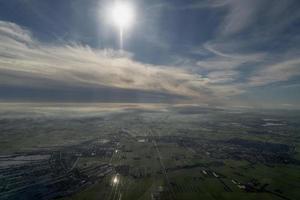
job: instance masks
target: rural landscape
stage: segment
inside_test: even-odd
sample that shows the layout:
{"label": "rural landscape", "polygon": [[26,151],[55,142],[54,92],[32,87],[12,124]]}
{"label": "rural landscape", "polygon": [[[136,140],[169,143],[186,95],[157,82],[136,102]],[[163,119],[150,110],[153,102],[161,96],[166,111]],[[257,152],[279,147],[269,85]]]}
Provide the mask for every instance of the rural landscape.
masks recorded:
{"label": "rural landscape", "polygon": [[300,200],[300,0],[5,0],[0,0],[0,200]]}
{"label": "rural landscape", "polygon": [[300,177],[299,133],[300,127],[299,119],[300,113],[296,111],[252,110],[241,108],[229,109],[190,105],[162,105],[156,106],[127,104],[86,106],[80,109],[75,105],[52,105],[48,106],[7,104],[1,106],[0,133],[0,199],[43,199],[82,200],[105,199],[109,200],[130,199],[150,200],[171,199],[279,199],[294,200],[299,199]]}

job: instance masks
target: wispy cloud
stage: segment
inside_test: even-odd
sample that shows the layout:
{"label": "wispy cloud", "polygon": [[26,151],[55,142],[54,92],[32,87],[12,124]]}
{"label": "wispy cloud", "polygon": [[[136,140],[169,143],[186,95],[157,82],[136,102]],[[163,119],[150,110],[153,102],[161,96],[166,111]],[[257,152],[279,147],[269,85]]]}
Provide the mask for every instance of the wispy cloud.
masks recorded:
{"label": "wispy cloud", "polygon": [[263,66],[259,69],[255,71],[255,72],[249,79],[249,84],[252,86],[260,86],[265,85],[276,82],[282,81],[286,81],[293,77],[300,76],[300,61],[299,57],[295,57],[297,58],[291,58],[285,61],[280,62],[272,65]]}
{"label": "wispy cloud", "polygon": [[[211,42],[203,45],[203,50],[204,50],[211,55],[209,57],[199,60],[196,64],[201,68],[199,69],[204,69],[205,71],[210,72],[210,76],[215,77],[216,75],[221,78],[222,72],[226,79],[230,78],[232,80],[236,80],[233,78],[238,76],[239,68],[245,64],[252,64],[261,62],[265,59],[266,55],[267,54],[259,52],[255,53],[246,53],[242,54],[236,53],[229,53],[218,50],[224,48],[222,43],[220,44]],[[232,78],[228,77],[232,75]]]}
{"label": "wispy cloud", "polygon": [[[92,48],[88,45],[80,45],[86,43],[80,40],[75,43],[62,42],[58,43],[47,43],[36,39],[30,30],[13,23],[0,21],[0,86],[25,86],[38,89],[64,87],[96,88],[103,87],[113,89],[118,92],[125,90],[143,91],[157,94],[178,95],[199,103],[223,102],[230,97],[231,99],[264,86],[272,87],[273,83],[298,84],[300,73],[299,46],[300,42],[299,29],[295,28],[299,23],[300,15],[298,11],[297,0],[276,1],[270,0],[211,0],[180,2],[168,1],[153,1],[145,3],[145,12],[140,13],[139,24],[134,28],[139,38],[138,46],[130,49],[136,53],[125,52],[121,53],[117,50]],[[203,29],[210,29],[195,39],[198,36],[180,35],[186,32],[196,31],[200,33]],[[193,16],[198,17],[198,12],[209,13],[208,19],[191,20]],[[173,15],[180,15],[182,11],[183,17],[178,23],[173,20]],[[167,63],[166,65],[148,64],[136,59],[154,61],[151,63]],[[174,29],[174,25],[185,28],[183,32]],[[164,54],[157,56],[161,49]],[[67,39],[72,41],[77,40],[72,37]],[[91,41],[95,38],[91,33]],[[107,30],[104,25],[101,30]],[[294,77],[297,81],[291,81]],[[146,53],[141,50],[146,49]]]}
{"label": "wispy cloud", "polygon": [[254,0],[250,1],[240,0],[229,0],[227,4],[228,9],[228,13],[226,17],[225,18],[220,31],[222,35],[228,35],[236,33],[241,31],[255,21],[257,14],[258,10],[262,8],[260,5],[264,1],[260,0]]}
{"label": "wispy cloud", "polygon": [[0,69],[2,76],[0,83],[2,85],[26,85],[31,87],[40,88],[50,87],[53,82],[68,86],[93,87],[103,86],[124,89],[133,89],[147,91],[152,91],[191,97],[201,100],[207,100],[211,98],[210,94],[215,93],[214,88],[209,85],[210,81],[204,77],[186,70],[175,67],[153,65],[141,63],[133,60],[131,55],[112,50],[98,50],[90,48],[89,46],[74,45],[52,45],[43,43],[34,39],[29,31],[15,24],[1,21],[0,24]]}
{"label": "wispy cloud", "polygon": [[194,10],[198,9],[215,8],[221,7],[226,5],[231,1],[229,0],[204,0],[192,2],[185,2],[181,4],[179,5],[181,6],[176,5],[172,0],[168,1],[165,1],[157,3],[155,3],[148,9],[158,9],[177,10]]}
{"label": "wispy cloud", "polygon": [[[283,31],[286,27],[294,22],[300,18],[300,15],[296,6],[299,2],[296,0],[276,1],[270,0],[228,0],[224,5],[227,9],[227,14],[224,19],[219,30],[220,35],[224,36],[228,36],[239,33],[243,31],[249,31],[245,34],[253,34],[257,37],[259,33],[263,35],[272,33],[275,37],[277,32]],[[253,28],[254,25],[257,28]]]}
{"label": "wispy cloud", "polygon": [[238,78],[239,74],[237,71],[231,70],[222,70],[218,71],[209,72],[207,76],[212,83],[216,83],[221,84],[229,83],[234,81]]}
{"label": "wispy cloud", "polygon": [[225,83],[234,82],[245,90],[253,87],[262,86],[277,82],[287,81],[295,77],[299,76],[300,68],[298,47],[296,47],[300,40],[290,28],[289,34],[282,34],[294,23],[300,19],[300,15],[296,8],[297,1],[293,0],[281,1],[259,0],[229,0],[222,4],[227,11],[218,29],[214,39],[203,44],[198,51],[203,55],[210,53],[210,56],[201,59],[196,63],[200,68],[208,73],[207,77],[214,82]]}

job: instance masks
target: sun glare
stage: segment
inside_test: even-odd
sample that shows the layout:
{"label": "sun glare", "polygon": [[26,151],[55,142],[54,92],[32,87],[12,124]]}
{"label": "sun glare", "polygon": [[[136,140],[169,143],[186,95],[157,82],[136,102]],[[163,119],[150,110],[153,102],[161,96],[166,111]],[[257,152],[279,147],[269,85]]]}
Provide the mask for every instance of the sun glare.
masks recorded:
{"label": "sun glare", "polygon": [[116,1],[112,10],[112,17],[114,22],[119,28],[123,29],[128,27],[132,24],[134,17],[134,11],[132,5],[127,2],[119,1]]}
{"label": "sun glare", "polygon": [[112,179],[112,185],[114,186],[118,185],[119,181],[120,181],[119,174],[115,175]]}

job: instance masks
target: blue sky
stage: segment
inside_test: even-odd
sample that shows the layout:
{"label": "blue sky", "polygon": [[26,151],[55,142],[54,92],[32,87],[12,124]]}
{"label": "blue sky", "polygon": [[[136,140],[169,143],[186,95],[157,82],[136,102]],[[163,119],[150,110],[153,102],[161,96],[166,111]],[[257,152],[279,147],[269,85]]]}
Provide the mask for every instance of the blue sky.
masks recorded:
{"label": "blue sky", "polygon": [[288,108],[299,108],[300,94],[300,2],[296,0],[152,0],[132,0],[136,13],[136,18],[131,28],[126,31],[124,41],[125,52],[119,53],[118,32],[107,17],[107,11],[112,1],[104,0],[11,0],[9,1],[0,1],[0,101],[61,101],[84,102],[149,102],[192,103],[213,105]]}

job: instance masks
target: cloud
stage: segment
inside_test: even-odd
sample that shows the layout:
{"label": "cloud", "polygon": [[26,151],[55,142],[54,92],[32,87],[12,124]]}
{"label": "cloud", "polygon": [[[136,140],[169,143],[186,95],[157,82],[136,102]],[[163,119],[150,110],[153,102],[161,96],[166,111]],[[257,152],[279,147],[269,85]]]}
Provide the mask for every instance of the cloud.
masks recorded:
{"label": "cloud", "polygon": [[176,4],[171,0],[169,1],[165,1],[157,3],[155,3],[148,9],[157,9],[176,10],[194,10],[199,9],[216,8],[221,7],[226,5],[231,1],[229,0],[204,0],[192,2],[187,2]]}
{"label": "cloud", "polygon": [[[255,34],[257,38],[257,34],[265,35],[271,33],[275,35],[286,28],[291,24],[299,19],[300,15],[297,8],[298,1],[296,0],[275,1],[271,0],[228,0],[223,6],[227,8],[227,14],[224,19],[219,30],[219,35],[224,36],[229,36],[237,34],[242,32],[246,30],[250,32],[245,34]],[[252,29],[254,25],[256,28]]]}
{"label": "cloud", "polygon": [[228,13],[224,20],[224,21],[221,27],[221,34],[224,35],[228,35],[236,33],[241,31],[255,21],[256,15],[258,11],[261,7],[262,0],[253,0],[249,1],[245,0],[231,0],[227,2],[228,9]]}
{"label": "cloud", "polygon": [[[198,103],[222,103],[226,99],[240,95],[256,87],[289,80],[300,75],[297,47],[290,49],[291,54],[286,57],[276,48],[268,49],[260,48],[260,44],[269,45],[276,44],[290,48],[289,42],[282,44],[280,32],[282,32],[297,19],[298,14],[291,8],[291,16],[287,16],[286,9],[291,7],[294,1],[288,1],[284,3],[275,2],[271,5],[269,0],[253,1],[240,0],[212,1],[208,0],[189,4],[182,7],[175,5],[172,9],[220,9],[226,12],[215,35],[211,39],[196,47],[192,45],[192,49],[189,53],[191,57],[185,54],[174,56],[173,66],[157,65],[144,63],[134,60],[135,55],[129,52],[121,52],[110,49],[95,49],[88,46],[75,43],[63,43],[57,44],[45,43],[35,39],[30,30],[13,23],[0,21],[0,87],[8,91],[12,88],[21,88],[29,94],[28,88],[32,88],[37,95],[50,90],[52,96],[64,94],[63,88],[73,91],[88,91],[104,96],[109,94],[118,99],[121,93],[124,96],[142,96],[148,99],[150,94],[155,98],[162,98],[162,96],[177,97],[182,97]],[[161,48],[170,49],[172,45],[167,43],[162,46],[159,31],[156,36],[148,38],[148,43],[156,43]],[[80,95],[69,94],[75,98],[80,98]],[[273,23],[272,19],[277,19],[277,23]],[[265,9],[268,4],[270,9]],[[292,32],[292,38],[296,38]],[[160,7],[165,9],[166,5]]]}
{"label": "cloud", "polygon": [[211,83],[216,83],[220,84],[229,83],[234,81],[238,78],[239,74],[237,71],[232,70],[228,70],[226,71],[215,71],[208,73],[207,77],[208,77],[210,81],[211,79]]}
{"label": "cloud", "polygon": [[276,63],[272,65],[263,66],[261,69],[256,70],[254,74],[253,73],[251,77],[249,77],[249,85],[254,86],[261,86],[269,84],[276,82],[285,81],[287,81],[293,77],[300,76],[300,61],[299,57],[295,57],[297,58],[291,58],[287,60]]}
{"label": "cloud", "polygon": [[243,64],[260,62],[266,57],[265,53],[249,53],[245,54],[231,53],[226,53],[218,49],[222,49],[223,44],[219,44],[215,42],[211,42],[203,45],[203,49],[204,49],[212,55],[209,57],[198,61],[196,64],[203,69],[207,70],[208,71],[216,71],[214,70],[220,71],[237,69],[243,65]]}
{"label": "cloud", "polygon": [[[220,43],[212,41],[203,45],[203,48],[212,54],[212,55],[196,62],[197,66],[203,71],[204,69],[207,73],[206,76],[211,83],[224,84],[234,84],[235,87],[245,91],[250,88],[268,85],[277,82],[288,81],[295,77],[300,76],[300,67],[299,51],[295,49],[291,49],[290,51],[280,54],[281,53],[260,52],[237,54],[239,53],[229,53],[219,50],[228,48],[233,49],[238,48],[239,43]],[[247,67],[247,73],[244,72]]]}
{"label": "cloud", "polygon": [[194,98],[200,100],[207,101],[212,98],[211,94],[215,94],[214,87],[210,86],[208,78],[177,67],[163,66],[147,64],[135,61],[130,53],[122,53],[112,50],[101,50],[93,49],[88,46],[84,46],[76,44],[67,45],[67,44],[56,45],[46,44],[34,39],[29,31],[13,23],[1,21],[0,24],[0,70],[1,73],[0,86],[26,86],[39,89],[61,87],[78,87],[95,88],[99,87],[116,88],[126,90],[133,90],[162,93],[182,96]]}
{"label": "cloud", "polygon": [[249,92],[253,89],[257,89],[261,86],[267,86],[272,89],[272,83],[280,83],[283,81],[289,81],[299,75],[299,53],[298,49],[299,39],[299,30],[295,27],[300,18],[300,13],[298,12],[299,2],[296,0],[278,1],[266,0],[239,0],[211,1],[197,1],[183,5],[163,3],[160,8],[177,10],[202,9],[205,11],[220,11],[215,13],[217,17],[220,17],[219,25],[215,29],[215,33],[210,40],[206,41],[202,44],[191,46],[189,52],[192,56],[191,57],[177,56],[175,61],[178,65],[187,69],[190,65],[190,69],[201,74],[206,78],[207,82],[205,86],[209,95],[223,100],[229,97],[238,95]]}

